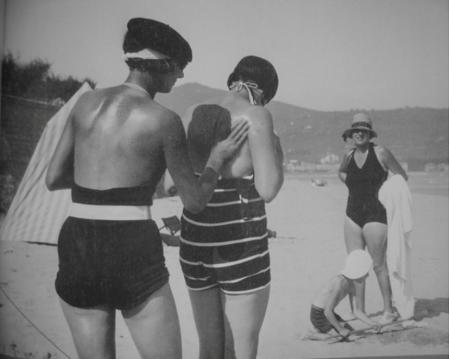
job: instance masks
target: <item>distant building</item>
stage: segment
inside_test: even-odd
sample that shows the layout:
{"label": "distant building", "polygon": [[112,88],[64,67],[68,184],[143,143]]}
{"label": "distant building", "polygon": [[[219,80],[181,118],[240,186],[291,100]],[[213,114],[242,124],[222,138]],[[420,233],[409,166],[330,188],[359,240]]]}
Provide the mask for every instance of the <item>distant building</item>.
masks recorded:
{"label": "distant building", "polygon": [[424,169],[425,172],[449,172],[449,165],[446,163],[437,163],[429,162],[431,163],[426,163]]}
{"label": "distant building", "polygon": [[331,153],[327,153],[326,156],[320,159],[320,163],[323,164],[335,164],[340,162],[340,158],[338,155]]}

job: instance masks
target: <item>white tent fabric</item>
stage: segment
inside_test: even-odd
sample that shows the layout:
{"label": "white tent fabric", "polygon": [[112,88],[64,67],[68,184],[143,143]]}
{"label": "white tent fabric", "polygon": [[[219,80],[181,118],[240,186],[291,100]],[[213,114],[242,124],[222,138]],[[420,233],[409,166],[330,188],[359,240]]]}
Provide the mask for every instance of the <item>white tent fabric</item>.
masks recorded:
{"label": "white tent fabric", "polygon": [[56,244],[60,228],[67,214],[71,199],[69,190],[48,191],[45,184],[46,171],[50,160],[60,138],[67,119],[74,105],[81,95],[91,89],[88,83],[84,83],[71,99],[53,116],[47,124],[39,140],[5,218],[0,230],[0,239],[10,241],[23,241]]}

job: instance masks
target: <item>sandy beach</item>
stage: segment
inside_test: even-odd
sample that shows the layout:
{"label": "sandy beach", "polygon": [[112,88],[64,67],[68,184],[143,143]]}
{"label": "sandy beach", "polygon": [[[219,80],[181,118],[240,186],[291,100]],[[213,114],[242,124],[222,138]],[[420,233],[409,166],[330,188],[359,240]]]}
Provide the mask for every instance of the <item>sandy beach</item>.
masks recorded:
{"label": "sandy beach", "polygon": [[[436,354],[449,355],[449,317],[448,174],[435,174],[411,173],[409,182],[413,197],[414,228],[412,234],[413,249],[412,258],[413,285],[416,300],[415,317],[419,327],[395,332],[367,336],[351,343],[331,343],[301,340],[309,327],[309,309],[314,294],[327,280],[341,270],[345,256],[343,233],[343,222],[347,191],[334,175],[325,177],[316,175],[288,176],[278,197],[267,206],[270,229],[277,232],[277,237],[270,239],[272,282],[270,302],[261,334],[258,359],[317,358]],[[55,246],[0,241],[0,353],[20,358],[77,358],[69,330],[60,308],[53,284],[57,268],[57,251]],[[170,282],[176,301],[182,330],[183,358],[188,359],[198,358],[197,337],[187,291],[178,262],[178,248],[164,246],[166,260],[170,273]],[[129,359],[139,358],[119,312],[117,318],[117,357]],[[153,218],[162,226],[160,218],[180,214],[181,208],[179,198],[156,199],[153,208]],[[367,314],[379,316],[382,304],[375,276],[371,271],[367,284]],[[336,310],[344,318],[349,316],[349,306],[345,300]],[[325,179],[327,185],[320,187],[312,186],[312,177]],[[363,324],[353,321],[354,328],[362,328]]]}

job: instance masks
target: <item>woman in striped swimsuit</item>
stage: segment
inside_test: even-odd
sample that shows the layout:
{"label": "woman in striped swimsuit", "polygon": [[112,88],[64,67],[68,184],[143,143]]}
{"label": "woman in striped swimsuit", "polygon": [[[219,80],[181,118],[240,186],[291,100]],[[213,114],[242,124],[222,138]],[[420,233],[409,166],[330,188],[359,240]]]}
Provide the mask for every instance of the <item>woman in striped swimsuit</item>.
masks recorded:
{"label": "woman in striped swimsuit", "polygon": [[229,92],[221,98],[191,108],[188,112],[189,125],[187,134],[189,155],[195,171],[201,173],[211,149],[220,138],[226,137],[235,121],[244,117],[250,124],[248,139],[243,145],[238,155],[225,165],[213,196],[203,211],[195,214],[183,209],[180,260],[191,301],[200,342],[200,358],[223,358],[226,350],[229,356],[239,358],[256,358],[258,338],[265,314],[269,296],[270,272],[265,204],[276,196],[283,182],[282,161],[283,157],[279,139],[274,132],[271,114],[263,106],[271,100],[277,89],[278,79],[274,67],[266,60],[252,55],[242,59],[228,79]]}

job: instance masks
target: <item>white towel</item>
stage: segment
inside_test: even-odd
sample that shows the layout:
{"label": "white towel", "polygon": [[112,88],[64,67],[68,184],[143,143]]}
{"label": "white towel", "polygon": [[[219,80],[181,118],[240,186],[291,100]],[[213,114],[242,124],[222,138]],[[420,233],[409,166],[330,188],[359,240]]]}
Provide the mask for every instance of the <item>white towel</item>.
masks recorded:
{"label": "white towel", "polygon": [[394,175],[386,181],[379,190],[379,199],[385,207],[387,212],[388,230],[387,252],[386,254],[392,291],[393,303],[396,308],[403,319],[413,318],[415,301],[412,292],[411,267],[410,262],[412,245],[410,236],[413,227],[412,212],[412,203],[411,194],[407,183],[401,175]]}

